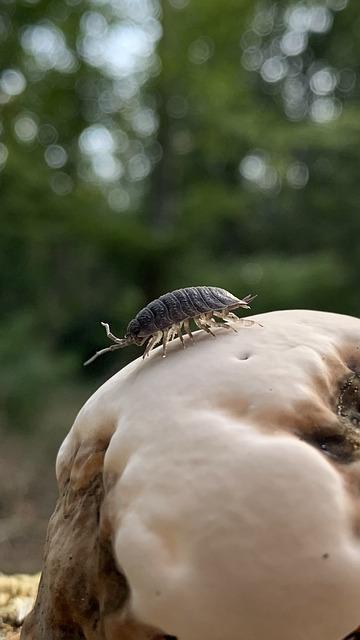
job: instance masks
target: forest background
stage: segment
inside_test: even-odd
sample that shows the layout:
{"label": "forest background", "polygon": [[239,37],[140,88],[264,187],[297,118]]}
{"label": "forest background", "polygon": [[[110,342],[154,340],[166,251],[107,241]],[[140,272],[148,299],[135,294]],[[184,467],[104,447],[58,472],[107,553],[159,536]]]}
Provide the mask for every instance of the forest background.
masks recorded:
{"label": "forest background", "polygon": [[254,313],[283,308],[313,308],[360,316],[360,298],[357,289],[360,266],[360,102],[359,79],[360,51],[360,7],[357,0],[280,1],[226,0],[28,0],[3,0],[0,9],[0,299],[0,571],[32,571],[39,570],[46,523],[56,500],[54,468],[55,454],[83,401],[110,375],[139,354],[135,347],[107,356],[85,369],[82,362],[107,342],[100,321],[109,321],[116,335],[122,335],[127,323],[141,307],[160,294],[179,287],[206,284],[224,287],[239,296],[255,292]]}

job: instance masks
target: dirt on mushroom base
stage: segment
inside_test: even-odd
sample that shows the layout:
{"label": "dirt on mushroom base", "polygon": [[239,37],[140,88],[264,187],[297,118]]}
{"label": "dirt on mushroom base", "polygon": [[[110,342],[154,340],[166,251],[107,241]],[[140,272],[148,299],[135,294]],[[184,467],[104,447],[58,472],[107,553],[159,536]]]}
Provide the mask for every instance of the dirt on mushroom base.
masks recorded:
{"label": "dirt on mushroom base", "polygon": [[23,620],[32,607],[36,596],[40,577],[40,574],[31,575],[17,574],[8,576],[0,573],[0,640],[18,640],[20,637],[20,631]]}

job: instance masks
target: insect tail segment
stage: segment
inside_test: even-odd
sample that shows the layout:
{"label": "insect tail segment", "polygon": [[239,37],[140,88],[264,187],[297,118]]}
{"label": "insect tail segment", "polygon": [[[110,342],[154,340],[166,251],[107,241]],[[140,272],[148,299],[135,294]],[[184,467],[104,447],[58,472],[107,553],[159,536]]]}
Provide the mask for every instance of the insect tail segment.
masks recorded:
{"label": "insect tail segment", "polygon": [[250,308],[250,304],[257,296],[257,294],[248,294],[248,295],[244,297],[240,302],[244,304],[239,305],[244,308]]}
{"label": "insect tail segment", "polygon": [[98,357],[103,354],[110,351],[114,351],[125,347],[131,344],[134,341],[129,337],[123,338],[119,338],[112,334],[110,328],[109,324],[102,322],[101,323],[105,328],[106,334],[109,339],[113,341],[113,344],[108,347],[96,352],[93,356],[84,363],[84,366],[86,366],[94,361]]}

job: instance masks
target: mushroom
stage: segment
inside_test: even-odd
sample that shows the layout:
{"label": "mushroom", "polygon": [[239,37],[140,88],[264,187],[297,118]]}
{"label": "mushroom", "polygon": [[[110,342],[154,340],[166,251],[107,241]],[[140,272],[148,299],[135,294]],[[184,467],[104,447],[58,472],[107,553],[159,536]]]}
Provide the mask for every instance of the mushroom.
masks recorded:
{"label": "mushroom", "polygon": [[148,360],[137,359],[105,383],[85,404],[60,449],[57,460],[59,500],[49,525],[42,578],[36,605],[24,623],[22,640],[143,640],[172,636],[182,640],[289,640],[341,640],[360,624],[360,319],[315,311],[296,310],[271,312],[256,317],[260,324],[247,328],[234,322],[235,333],[217,329],[216,338],[198,332],[194,344],[183,351],[178,341],[172,341],[166,361],[154,350]]}

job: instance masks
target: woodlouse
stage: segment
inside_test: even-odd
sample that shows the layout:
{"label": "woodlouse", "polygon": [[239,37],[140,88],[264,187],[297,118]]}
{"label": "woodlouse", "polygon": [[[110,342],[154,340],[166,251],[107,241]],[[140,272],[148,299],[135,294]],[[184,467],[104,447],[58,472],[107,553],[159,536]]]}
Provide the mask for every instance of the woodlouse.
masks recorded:
{"label": "woodlouse", "polygon": [[[100,323],[105,327],[107,337],[115,343],[95,353],[85,364],[86,365],[105,352],[112,351],[134,344],[141,346],[149,339],[143,355],[144,359],[159,342],[163,341],[163,357],[166,356],[167,343],[178,335],[184,348],[185,346],[182,331],[183,326],[192,341],[193,337],[190,327],[190,319],[200,328],[215,336],[211,328],[218,327],[230,328],[236,331],[231,325],[227,324],[228,320],[241,320],[231,311],[240,307],[250,309],[249,303],[257,296],[250,294],[241,299],[234,296],[229,292],[221,288],[204,286],[181,288],[161,296],[144,307],[128,325],[124,338],[119,338],[112,334],[109,325],[105,322]],[[217,322],[213,316],[223,319],[222,323]],[[254,321],[244,320],[249,324],[254,324]]]}

